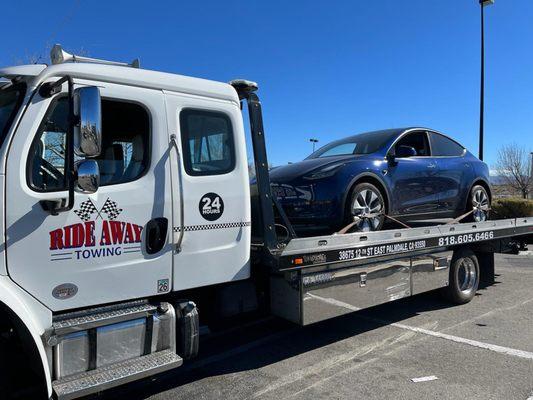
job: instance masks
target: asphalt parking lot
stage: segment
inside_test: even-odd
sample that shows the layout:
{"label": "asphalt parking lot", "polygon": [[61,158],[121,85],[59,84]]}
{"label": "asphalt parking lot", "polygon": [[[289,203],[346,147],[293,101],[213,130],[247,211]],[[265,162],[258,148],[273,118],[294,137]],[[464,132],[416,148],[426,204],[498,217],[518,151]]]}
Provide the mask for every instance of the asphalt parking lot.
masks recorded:
{"label": "asphalt parking lot", "polygon": [[274,318],[265,319],[240,328],[202,337],[200,358],[178,370],[91,397],[101,399],[148,399],[152,400],[175,399],[445,399],[533,399],[533,254],[516,256],[497,254],[496,283],[480,290],[473,302],[462,306],[451,306],[433,292],[351,314],[305,328],[301,328]]}

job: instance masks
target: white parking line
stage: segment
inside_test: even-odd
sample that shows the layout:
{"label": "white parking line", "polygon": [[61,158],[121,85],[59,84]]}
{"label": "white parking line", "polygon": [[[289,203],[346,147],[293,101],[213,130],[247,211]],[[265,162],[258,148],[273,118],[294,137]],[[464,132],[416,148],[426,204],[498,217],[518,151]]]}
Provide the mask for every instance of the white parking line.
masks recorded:
{"label": "white parking line", "polygon": [[[386,321],[369,317],[361,317],[366,319],[396,327],[402,329],[435,337],[484,349],[492,351],[497,353],[504,354],[526,359],[533,360],[533,353],[497,345],[491,344],[464,338],[439,332],[411,326],[399,323],[393,323]],[[334,299],[322,297],[308,293],[309,296],[329,304],[345,308],[352,311],[358,311],[361,309],[354,306]]]}

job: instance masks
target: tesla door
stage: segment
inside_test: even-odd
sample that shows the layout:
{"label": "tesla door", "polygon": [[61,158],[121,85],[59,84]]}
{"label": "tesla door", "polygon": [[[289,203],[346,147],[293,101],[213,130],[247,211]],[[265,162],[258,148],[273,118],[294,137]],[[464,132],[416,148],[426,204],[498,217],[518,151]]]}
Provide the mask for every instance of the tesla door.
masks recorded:
{"label": "tesla door", "polygon": [[400,154],[399,150],[400,146],[406,146],[414,148],[417,154],[409,157],[403,157],[399,156],[395,158],[395,163],[389,166],[388,171],[388,176],[391,183],[391,191],[393,200],[392,205],[392,213],[397,214],[408,214],[413,215],[430,213],[438,211],[438,166],[435,160],[431,156],[428,136],[425,131],[414,131],[406,134],[397,141],[391,149],[396,154]]}
{"label": "tesla door", "polygon": [[434,132],[430,132],[431,151],[438,165],[439,173],[439,187],[438,191],[440,208],[444,211],[462,211],[465,200],[465,194],[468,193],[470,181],[472,183],[473,171],[473,166],[463,157],[466,151],[461,145],[450,139],[440,134]]}

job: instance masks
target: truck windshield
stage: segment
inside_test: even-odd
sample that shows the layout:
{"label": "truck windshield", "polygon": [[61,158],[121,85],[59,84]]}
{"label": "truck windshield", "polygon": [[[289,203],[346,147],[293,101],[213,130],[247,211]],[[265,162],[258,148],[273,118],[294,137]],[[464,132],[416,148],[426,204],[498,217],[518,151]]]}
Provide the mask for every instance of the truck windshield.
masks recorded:
{"label": "truck windshield", "polygon": [[0,145],[1,145],[20,106],[24,97],[25,91],[25,84],[15,84],[0,82]]}

